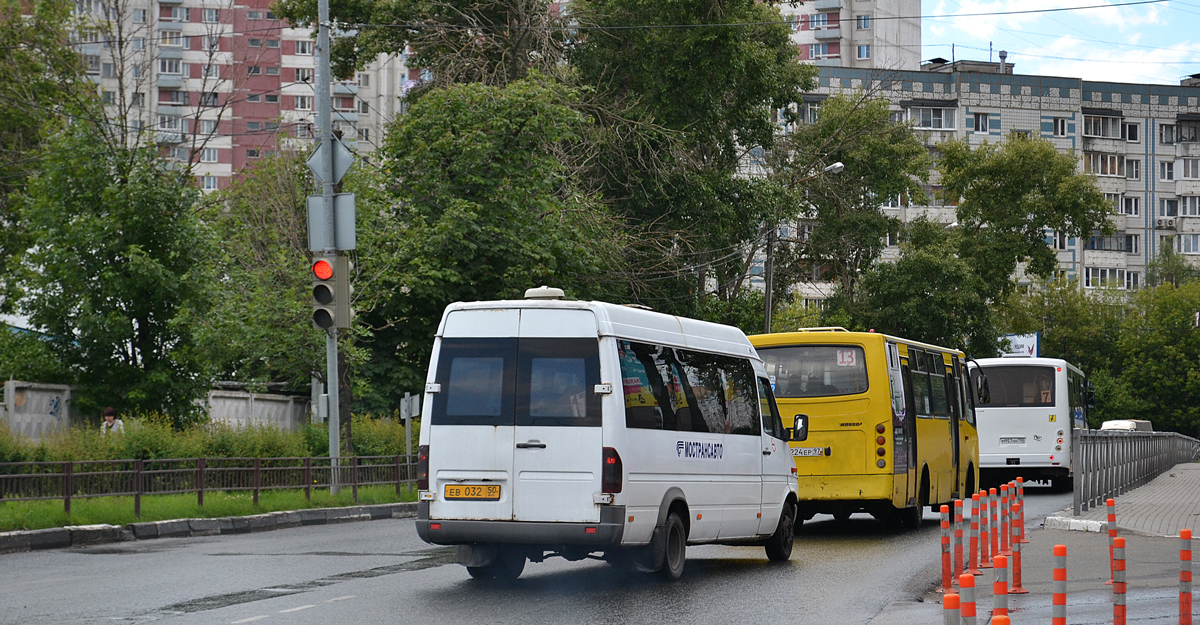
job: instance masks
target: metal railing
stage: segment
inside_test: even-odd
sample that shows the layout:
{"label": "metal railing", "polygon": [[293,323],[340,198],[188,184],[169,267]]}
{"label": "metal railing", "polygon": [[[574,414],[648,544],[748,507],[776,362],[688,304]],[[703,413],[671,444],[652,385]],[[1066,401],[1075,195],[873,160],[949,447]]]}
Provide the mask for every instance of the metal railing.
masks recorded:
{"label": "metal railing", "polygon": [[63,500],[65,512],[70,513],[72,499],[118,496],[133,496],[135,516],[141,517],[141,497],[148,495],[183,494],[196,493],[198,506],[204,507],[204,493],[215,491],[252,491],[254,504],[258,504],[260,492],[266,490],[303,489],[307,500],[311,500],[312,489],[328,489],[331,483],[351,488],[354,501],[358,501],[359,486],[394,485],[398,496],[406,486],[411,491],[416,481],[416,455],[389,456],[360,456],[340,458],[335,466],[328,457],[242,458],[208,458],[0,463],[0,503],[15,501]]}
{"label": "metal railing", "polygon": [[1072,466],[1074,481],[1074,515],[1079,515],[1090,508],[1103,506],[1106,499],[1123,494],[1150,481],[1178,463],[1196,461],[1200,456],[1200,440],[1176,433],[1096,430],[1074,429]]}

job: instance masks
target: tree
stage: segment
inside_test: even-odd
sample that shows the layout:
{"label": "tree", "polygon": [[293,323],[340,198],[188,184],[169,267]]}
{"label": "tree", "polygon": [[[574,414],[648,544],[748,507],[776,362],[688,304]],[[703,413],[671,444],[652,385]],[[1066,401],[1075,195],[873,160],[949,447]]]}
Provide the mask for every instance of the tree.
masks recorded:
{"label": "tree", "polygon": [[1173,241],[1162,245],[1158,256],[1147,265],[1146,282],[1147,286],[1157,286],[1163,284],[1170,284],[1177,287],[1187,282],[1200,278],[1200,271],[1195,267],[1182,255],[1175,251]]}
{"label": "tree", "polygon": [[971,263],[982,280],[989,301],[997,301],[1014,287],[1013,277],[1020,263],[1028,274],[1048,278],[1058,266],[1055,253],[1045,242],[1046,232],[1050,230],[1086,240],[1097,230],[1108,233],[1113,230],[1108,218],[1111,207],[1094,183],[1094,176],[1077,172],[1077,157],[1072,153],[1060,153],[1049,140],[1012,134],[999,144],[985,143],[973,148],[966,139],[943,142],[938,147],[941,154],[937,167],[947,202],[957,205],[957,222],[965,234],[960,241],[960,255]]}
{"label": "tree", "polygon": [[982,357],[996,355],[998,339],[990,309],[984,295],[984,283],[969,263],[957,256],[960,233],[945,229],[942,225],[919,219],[908,224],[903,233],[900,258],[894,263],[878,262],[862,276],[860,301],[852,304],[840,293],[830,304],[829,316],[848,315],[859,330],[871,329],[916,340],[960,349],[973,356]]}
{"label": "tree", "polygon": [[1117,374],[1120,370],[1121,356],[1116,340],[1129,306],[1124,292],[1106,289],[1080,290],[1078,280],[1059,279],[1049,282],[1038,282],[1023,292],[1015,291],[996,307],[999,328],[1004,332],[1023,334],[1041,332],[1041,354],[1047,357],[1061,358],[1078,366],[1090,377],[1101,371]]}
{"label": "tree", "polygon": [[0,323],[0,381],[12,379],[33,382],[60,384],[67,384],[73,382],[73,375],[57,358],[48,345],[37,333],[22,330]]}
{"label": "tree", "polygon": [[1142,418],[1152,420],[1156,430],[1173,430],[1193,436],[1200,434],[1200,331],[1194,327],[1195,313],[1200,310],[1200,281],[1191,281],[1177,287],[1168,283],[1140,291],[1133,296],[1133,307],[1123,326],[1116,345],[1124,358],[1120,379],[1128,390],[1128,406],[1136,411],[1122,418]]}
{"label": "tree", "polygon": [[[881,200],[896,197],[923,198],[920,182],[928,180],[930,161],[927,149],[909,126],[892,122],[888,101],[861,92],[857,97],[835,96],[822,103],[819,117],[813,123],[801,124],[782,139],[771,161],[772,178],[803,194],[803,200],[786,218],[803,220],[811,229],[806,238],[784,241],[783,262],[775,264],[780,288],[796,282],[818,270],[837,283],[848,302],[856,301],[859,276],[881,256],[887,236],[899,231],[899,220],[880,211]],[[839,173],[820,175],[821,166],[842,162],[845,168]]]}
{"label": "tree", "polygon": [[87,123],[65,124],[40,150],[41,170],[31,176],[27,191],[18,198],[18,216],[27,226],[32,246],[22,257],[24,296],[19,306],[35,326],[49,335],[53,350],[63,362],[78,372],[81,411],[93,411],[104,404],[117,404],[132,410],[165,411],[181,422],[197,412],[194,401],[206,386],[189,325],[180,321],[207,308],[206,278],[198,262],[207,239],[194,211],[196,196],[191,180],[168,168],[151,148],[110,150]]}
{"label": "tree", "polygon": [[362,284],[361,316],[373,333],[370,361],[364,365],[372,378],[363,400],[370,411],[394,407],[405,390],[419,391],[441,313],[450,302],[522,297],[525,289],[543,284],[563,287],[571,297],[600,297],[623,283],[623,230],[594,197],[579,192],[558,155],[580,139],[589,120],[571,107],[578,95],[571,90],[533,76],[501,87],[471,84],[432,90],[414,103],[409,113],[395,122],[381,151],[383,160],[375,199],[359,209],[380,216],[374,226],[364,230],[360,244],[375,251],[361,257],[363,273],[374,277]]}

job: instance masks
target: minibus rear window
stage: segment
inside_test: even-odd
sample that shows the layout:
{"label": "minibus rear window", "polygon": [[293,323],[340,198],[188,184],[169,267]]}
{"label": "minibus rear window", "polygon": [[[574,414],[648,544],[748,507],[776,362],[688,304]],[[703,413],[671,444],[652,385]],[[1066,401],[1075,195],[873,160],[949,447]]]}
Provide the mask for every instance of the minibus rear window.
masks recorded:
{"label": "minibus rear window", "polygon": [[442,339],[438,361],[437,380],[442,386],[441,394],[435,395],[430,417],[433,423],[453,425],[513,425],[517,343],[516,338],[483,338],[479,339]]}
{"label": "minibus rear window", "polygon": [[[977,406],[982,408],[995,407],[1046,407],[1055,405],[1055,368],[1051,366],[989,366],[982,368],[983,374],[987,376],[990,401],[986,403],[978,401]],[[971,373],[973,382],[978,378],[980,369],[972,369]]]}
{"label": "minibus rear window", "polygon": [[780,347],[759,348],[758,352],[763,359],[766,371],[774,383],[774,393],[777,398],[796,398],[833,396],[863,393],[869,388],[863,348],[851,345],[808,345]]}

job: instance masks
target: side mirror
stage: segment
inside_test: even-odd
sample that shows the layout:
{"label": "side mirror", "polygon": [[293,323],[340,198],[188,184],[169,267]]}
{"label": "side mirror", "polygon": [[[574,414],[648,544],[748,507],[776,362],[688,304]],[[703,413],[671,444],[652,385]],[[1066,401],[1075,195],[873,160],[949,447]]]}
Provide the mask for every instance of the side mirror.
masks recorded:
{"label": "side mirror", "polygon": [[1091,409],[1095,409],[1095,392],[1093,389],[1089,388],[1086,393],[1086,402],[1087,408]]}
{"label": "side mirror", "polygon": [[803,441],[807,439],[808,431],[808,416],[804,414],[799,414],[794,417],[793,427],[791,429],[791,440],[796,441]]}
{"label": "side mirror", "polygon": [[981,373],[976,379],[976,394],[979,399],[980,403],[990,403],[990,389],[988,383],[987,377]]}

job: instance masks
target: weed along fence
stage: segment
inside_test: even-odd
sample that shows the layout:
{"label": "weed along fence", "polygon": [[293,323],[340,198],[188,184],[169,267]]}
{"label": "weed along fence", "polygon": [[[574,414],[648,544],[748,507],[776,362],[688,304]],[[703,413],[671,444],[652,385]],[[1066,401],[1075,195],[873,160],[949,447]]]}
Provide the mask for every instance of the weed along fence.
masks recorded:
{"label": "weed along fence", "polygon": [[0,503],[12,501],[63,500],[65,512],[70,513],[72,499],[120,496],[133,496],[135,515],[141,516],[141,497],[149,495],[185,494],[195,493],[198,505],[203,506],[205,493],[216,491],[251,491],[256,505],[263,490],[302,489],[309,500],[313,489],[328,489],[332,483],[341,488],[350,488],[357,503],[359,486],[394,485],[398,495],[406,487],[411,490],[415,482],[416,470],[414,454],[388,456],[360,456],[339,458],[335,467],[329,458],[193,458],[183,459],[0,463]]}
{"label": "weed along fence", "polygon": [[1175,433],[1163,432],[1108,431],[1096,430],[1074,430],[1075,446],[1072,460],[1074,479],[1074,512],[1076,516],[1089,509],[1102,505],[1107,498],[1118,496],[1149,481],[1179,463],[1196,461],[1200,456],[1200,440]]}

